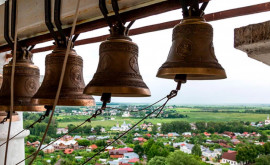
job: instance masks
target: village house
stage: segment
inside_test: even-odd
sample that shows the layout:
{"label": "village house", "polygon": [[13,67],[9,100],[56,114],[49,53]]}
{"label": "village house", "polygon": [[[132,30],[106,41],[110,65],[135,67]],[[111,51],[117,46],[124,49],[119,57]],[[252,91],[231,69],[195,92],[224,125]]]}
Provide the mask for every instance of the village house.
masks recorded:
{"label": "village house", "polygon": [[[47,144],[42,145],[41,148],[44,153],[53,153],[55,150],[53,146],[50,145],[48,147]],[[47,147],[46,146],[47,146]],[[46,148],[45,147],[46,147]]]}
{"label": "village house", "polygon": [[89,147],[87,147],[86,151],[90,152],[98,148],[96,144],[94,144],[90,145]]}
{"label": "village house", "polygon": [[55,134],[64,134],[68,133],[68,128],[57,128],[57,133]]}
{"label": "village house", "polygon": [[37,148],[40,144],[40,142],[38,141],[36,141],[32,143],[28,141],[26,143],[27,146],[31,146]]}
{"label": "village house", "polygon": [[78,142],[73,139],[71,140],[66,141],[64,140],[61,139],[57,140],[57,141],[53,143],[54,148],[57,150],[61,150],[68,149],[68,148],[75,149],[75,150],[79,149],[79,147]]}
{"label": "village house", "polygon": [[224,152],[222,155],[220,163],[229,163],[231,165],[244,165],[244,164],[243,162],[239,162],[239,164],[236,160],[236,158],[237,152],[235,151],[227,151],[229,152]]}
{"label": "village house", "polygon": [[211,136],[211,133],[205,132],[203,134],[208,137]]}
{"label": "village house", "polygon": [[181,134],[183,135],[181,136],[187,137],[191,137],[192,136],[191,132],[185,132]]}
{"label": "village house", "polygon": [[168,133],[168,137],[179,137],[180,135],[178,133],[174,132],[170,133]]}
{"label": "village house", "polygon": [[126,131],[129,129],[130,129],[131,124],[130,126],[130,124],[126,124],[125,120],[124,122],[121,126],[120,128],[119,123],[116,124],[116,126],[114,126],[109,130],[114,131],[123,131],[121,132]]}

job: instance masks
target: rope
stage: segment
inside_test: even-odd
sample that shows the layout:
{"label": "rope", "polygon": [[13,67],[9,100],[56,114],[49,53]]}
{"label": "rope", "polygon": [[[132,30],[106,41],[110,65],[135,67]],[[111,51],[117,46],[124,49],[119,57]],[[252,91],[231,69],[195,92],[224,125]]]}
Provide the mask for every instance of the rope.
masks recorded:
{"label": "rope", "polygon": [[70,37],[68,43],[67,50],[65,56],[65,58],[63,64],[60,80],[58,88],[56,95],[56,97],[53,106],[52,112],[49,119],[46,130],[45,131],[40,144],[33,158],[30,162],[29,165],[31,165],[34,161],[38,154],[44,141],[48,131],[50,125],[54,114],[55,108],[58,102],[60,94],[63,81],[65,73],[68,57],[71,48],[72,40],[73,39],[71,39],[75,31],[76,24],[79,12],[79,10],[80,0],[78,0],[77,3],[74,21],[73,22],[72,29],[70,35]]}
{"label": "rope", "polygon": [[[14,27],[15,25],[15,31],[14,42],[13,59],[12,67],[11,80],[11,91],[10,104],[11,102],[10,107],[10,112],[9,110],[10,115],[8,131],[7,140],[6,146],[5,155],[4,165],[7,165],[7,159],[9,143],[10,134],[11,128],[12,120],[14,105],[14,85],[15,69],[16,60],[17,44],[17,34],[18,36],[17,29],[17,19],[16,19],[15,23]],[[16,8],[16,13],[15,13],[17,17],[17,6]]]}

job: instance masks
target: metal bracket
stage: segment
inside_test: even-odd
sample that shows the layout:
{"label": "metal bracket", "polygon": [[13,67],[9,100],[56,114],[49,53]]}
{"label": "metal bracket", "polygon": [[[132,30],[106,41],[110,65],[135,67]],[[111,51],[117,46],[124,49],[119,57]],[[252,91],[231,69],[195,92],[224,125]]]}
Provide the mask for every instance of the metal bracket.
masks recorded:
{"label": "metal bracket", "polygon": [[11,39],[9,35],[9,1],[5,1],[5,6],[4,21],[4,37],[7,42],[9,46],[13,51],[14,48],[14,44]]}
{"label": "metal bracket", "polygon": [[200,8],[199,5],[199,1],[197,0],[190,0],[190,6],[188,9],[188,3],[187,1],[189,0],[180,0],[180,5],[181,3],[183,16],[185,18],[190,16],[194,16],[197,17],[195,16],[202,17],[204,15],[204,11],[206,8],[209,2],[203,2],[203,3]]}
{"label": "metal bracket", "polygon": [[106,21],[110,28],[115,27],[116,27],[122,30],[123,32],[124,30],[124,35],[128,35],[128,32],[130,28],[133,24],[135,21],[135,20],[130,22],[127,27],[125,27],[125,23],[122,19],[120,15],[119,10],[118,1],[116,0],[111,0],[112,4],[112,7],[116,17],[116,22],[117,20],[116,24],[113,24],[111,20],[109,19],[108,15],[108,11],[107,9],[105,0],[99,0],[99,6],[100,10],[102,13]]}
{"label": "metal bracket", "polygon": [[[67,37],[62,28],[62,24],[60,19],[61,7],[61,0],[55,0],[54,15],[54,22],[57,29],[57,33],[54,29],[54,26],[51,19],[51,10],[52,12],[51,5],[51,0],[44,0],[45,2],[45,22],[48,29],[50,33],[55,41],[56,45],[68,46],[67,45],[67,41],[68,41]],[[72,45],[73,48],[75,42],[79,35],[80,34],[75,34],[77,35],[74,35],[72,39],[71,39],[73,44]],[[59,35],[60,37],[60,38],[58,37]]]}
{"label": "metal bracket", "polygon": [[67,44],[67,40],[66,35],[63,30],[62,28],[62,24],[60,19],[61,5],[61,0],[55,0],[54,13],[54,19],[56,27],[61,38],[61,40],[66,46]]}

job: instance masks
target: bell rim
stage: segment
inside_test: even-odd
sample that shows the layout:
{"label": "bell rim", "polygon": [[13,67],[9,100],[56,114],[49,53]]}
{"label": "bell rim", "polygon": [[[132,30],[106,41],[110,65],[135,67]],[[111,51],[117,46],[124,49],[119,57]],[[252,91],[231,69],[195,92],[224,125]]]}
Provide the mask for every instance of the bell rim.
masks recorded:
{"label": "bell rim", "polygon": [[[176,74],[186,74],[187,76],[187,80],[211,80],[226,79],[227,77],[225,70],[220,68],[201,68],[203,67],[197,68],[184,67],[180,68],[161,68],[159,69],[157,74],[156,77],[161,78],[170,79],[174,79]],[[190,76],[192,75],[197,75],[195,76]]]}
{"label": "bell rim", "polygon": [[[94,98],[88,99],[76,99],[72,98],[68,99],[61,99],[61,97],[58,101],[57,106],[94,106],[96,105],[95,100]],[[42,98],[32,98],[31,102],[35,104],[49,105],[53,105],[55,100],[56,99]]]}
{"label": "bell rim", "polygon": [[134,87],[130,87],[108,86],[92,86],[90,87],[86,87],[84,91],[84,94],[89,94],[97,96],[101,96],[104,93],[112,93],[110,94],[114,97],[150,97],[151,95],[151,93],[149,89],[147,88]]}
{"label": "bell rim", "polygon": [[[16,62],[15,67],[21,67],[19,66],[32,68],[39,69],[39,67],[33,64],[29,63],[17,63]],[[8,64],[10,63],[6,64],[5,64],[3,68],[6,67],[12,67],[12,64]]]}
{"label": "bell rim", "polygon": [[[41,105],[14,105],[13,110],[19,112],[39,112],[46,111],[45,107]],[[10,105],[6,106],[8,105],[0,105],[0,111],[9,111],[11,106]]]}

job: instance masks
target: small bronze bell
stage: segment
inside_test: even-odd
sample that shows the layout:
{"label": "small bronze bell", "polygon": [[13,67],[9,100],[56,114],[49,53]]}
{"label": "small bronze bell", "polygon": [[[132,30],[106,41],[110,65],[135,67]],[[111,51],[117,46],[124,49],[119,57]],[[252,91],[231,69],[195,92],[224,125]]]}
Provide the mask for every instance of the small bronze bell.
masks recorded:
{"label": "small bronze bell", "polygon": [[111,36],[105,41],[101,43],[99,51],[99,62],[97,70],[93,78],[86,87],[84,91],[85,94],[99,95],[99,96],[105,93],[111,94],[111,96],[122,97],[146,97],[151,95],[150,91],[144,82],[140,74],[138,64],[138,46],[126,35],[124,31],[121,31],[118,26],[111,27]]}
{"label": "small bronze bell", "polygon": [[0,73],[0,88],[2,86],[3,78],[3,77]]}
{"label": "small bronze bell", "polygon": [[[40,78],[39,68],[33,64],[32,59],[32,53],[24,49],[21,49],[16,52],[17,58],[15,66],[14,87],[14,111],[45,111],[45,108],[43,106],[31,103],[31,99],[38,89],[40,84],[39,83],[39,76]],[[2,86],[0,92],[0,111],[9,111],[10,109],[10,97],[11,93],[10,88],[11,83],[12,61],[12,59],[8,64],[4,65],[3,70],[3,81]]]}
{"label": "small bronze bell", "polygon": [[[6,119],[6,118],[8,114],[7,112],[2,112],[4,111],[1,112],[0,110],[0,122],[8,122],[9,120],[10,119]],[[19,117],[18,113],[14,112],[16,113],[13,113],[12,118],[12,122],[20,121],[20,117]]]}
{"label": "small bronze bell", "polygon": [[[85,86],[83,75],[83,59],[77,54],[75,50],[71,49],[68,58],[65,74],[60,94],[57,106],[58,105],[73,106],[91,106],[95,105],[95,101],[93,97],[88,95],[83,94],[83,90]],[[66,51],[66,47],[56,46],[52,53],[46,56],[45,65],[45,76],[40,88],[34,96],[32,100],[33,103],[48,105],[53,105],[56,95],[59,83],[61,73]]]}
{"label": "small bronze bell", "polygon": [[187,80],[203,80],[222,79],[226,78],[226,74],[224,70],[217,60],[214,52],[213,41],[213,29],[211,25],[205,22],[204,17],[187,17],[182,20],[180,24],[176,25],[173,30],[172,44],[167,60],[158,70],[157,77],[163,78],[174,79],[177,74],[182,74],[187,75]]}

